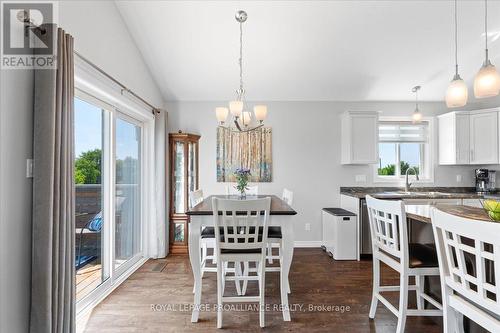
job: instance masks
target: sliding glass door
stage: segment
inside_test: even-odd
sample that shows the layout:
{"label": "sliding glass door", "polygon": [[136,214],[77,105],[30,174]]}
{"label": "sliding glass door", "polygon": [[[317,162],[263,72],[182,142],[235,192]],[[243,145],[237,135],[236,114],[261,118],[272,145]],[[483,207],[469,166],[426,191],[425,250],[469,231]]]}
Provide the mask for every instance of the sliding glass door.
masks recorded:
{"label": "sliding glass door", "polygon": [[141,141],[142,131],[140,124],[123,116],[117,116],[115,126],[115,142],[116,146],[115,159],[115,243],[114,262],[116,269],[126,262],[134,258],[138,253],[140,248],[141,204]]}
{"label": "sliding glass door", "polygon": [[74,172],[75,182],[75,217],[76,229],[75,240],[76,298],[77,302],[84,298],[104,282],[109,276],[109,270],[103,269],[104,262],[103,231],[104,224],[110,223],[104,218],[103,209],[103,201],[104,185],[108,178],[103,165],[103,154],[110,153],[104,149],[103,120],[106,112],[103,108],[76,97],[74,102],[75,118],[75,168]]}
{"label": "sliding glass door", "polygon": [[77,307],[78,311],[93,303],[111,289],[114,283],[132,268],[143,256],[141,239],[143,223],[144,173],[144,123],[121,112],[117,108],[79,90],[74,101],[75,111],[75,168],[74,173],[76,193],[75,202],[76,206],[75,257],[76,278],[75,283]]}

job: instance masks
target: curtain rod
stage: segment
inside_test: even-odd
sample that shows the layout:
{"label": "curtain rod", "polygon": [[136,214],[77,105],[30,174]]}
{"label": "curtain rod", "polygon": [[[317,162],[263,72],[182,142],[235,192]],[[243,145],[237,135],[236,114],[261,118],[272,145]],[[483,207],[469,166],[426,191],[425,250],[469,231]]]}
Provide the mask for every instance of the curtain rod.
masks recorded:
{"label": "curtain rod", "polygon": [[154,106],[138,95],[119,81],[107,73],[95,64],[86,58],[76,51],[74,51],[74,54],[78,56],[81,59],[92,67],[100,73],[112,81],[116,84],[121,87],[122,95],[124,91],[128,93],[143,103],[151,108],[153,114],[158,114],[160,113],[159,109]]}
{"label": "curtain rod", "polygon": [[[125,91],[143,103],[151,108],[153,115],[160,113],[160,110],[154,106],[138,95],[119,81],[107,73],[95,64],[86,58],[76,51],[74,51],[74,54],[84,61],[100,73],[112,81],[116,84],[121,87],[122,95],[124,91]],[[25,12],[23,18],[18,18],[21,22],[25,24],[26,28],[30,27],[39,30],[42,34],[46,34],[46,29],[42,27],[37,25],[30,19],[29,14]]]}

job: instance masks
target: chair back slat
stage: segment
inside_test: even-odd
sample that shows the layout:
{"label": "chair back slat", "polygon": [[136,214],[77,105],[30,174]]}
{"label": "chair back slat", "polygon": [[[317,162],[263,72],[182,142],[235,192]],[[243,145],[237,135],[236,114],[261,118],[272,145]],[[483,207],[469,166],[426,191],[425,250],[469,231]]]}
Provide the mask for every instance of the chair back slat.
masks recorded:
{"label": "chair back slat", "polygon": [[407,264],[408,260],[408,249],[406,215],[403,201],[383,200],[376,199],[368,195],[366,199],[367,204],[373,251],[374,253],[381,251],[392,256],[397,258],[399,262],[403,265]]}
{"label": "chair back slat", "polygon": [[[227,184],[225,187],[225,194],[228,195],[239,195],[240,193],[236,188],[236,184]],[[248,186],[246,191],[245,191],[247,195],[258,195],[258,185],[250,185],[252,186]]]}
{"label": "chair back slat", "polygon": [[259,249],[263,249],[267,241],[268,222],[270,213],[271,197],[261,199],[247,200],[232,200],[222,199],[214,197],[212,203],[215,230],[216,246],[216,250],[227,249],[238,250]]}
{"label": "chair back slat", "polygon": [[288,189],[284,188],[286,189],[283,189],[282,199],[290,206],[292,206],[293,200],[293,192]]}
{"label": "chair back slat", "polygon": [[464,218],[446,213],[434,207],[431,214],[441,273],[441,277],[449,288],[470,302],[471,309],[481,307],[486,310],[496,314],[500,313],[500,224]]}
{"label": "chair back slat", "polygon": [[192,208],[204,200],[203,190],[199,189],[198,190],[192,191],[189,194],[189,198],[190,208]]}

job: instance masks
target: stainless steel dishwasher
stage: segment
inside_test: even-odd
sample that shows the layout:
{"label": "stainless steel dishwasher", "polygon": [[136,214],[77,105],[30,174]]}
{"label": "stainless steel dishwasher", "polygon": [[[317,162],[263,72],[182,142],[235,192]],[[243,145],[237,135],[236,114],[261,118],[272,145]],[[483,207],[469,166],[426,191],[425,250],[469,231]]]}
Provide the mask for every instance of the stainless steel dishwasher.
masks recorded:
{"label": "stainless steel dishwasher", "polygon": [[359,216],[360,220],[359,224],[360,226],[360,232],[361,244],[360,255],[371,255],[372,253],[371,235],[366,201],[364,198],[360,200],[360,208],[359,212],[360,212]]}

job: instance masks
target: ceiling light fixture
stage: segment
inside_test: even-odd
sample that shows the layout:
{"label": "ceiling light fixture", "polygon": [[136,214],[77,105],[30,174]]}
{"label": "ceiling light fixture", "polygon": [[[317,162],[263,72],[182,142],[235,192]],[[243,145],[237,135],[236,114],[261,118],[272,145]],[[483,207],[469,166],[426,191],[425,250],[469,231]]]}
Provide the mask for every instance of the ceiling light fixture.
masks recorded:
{"label": "ceiling light fixture", "polygon": [[495,67],[490,61],[488,55],[488,42],[487,19],[488,15],[487,6],[487,0],[485,0],[485,60],[481,68],[475,78],[474,85],[474,93],[476,98],[481,98],[492,97],[498,95],[500,90],[500,76]]}
{"label": "ceiling light fixture", "polygon": [[418,92],[421,88],[421,86],[416,86],[412,88],[412,92],[415,93],[415,97],[416,105],[414,112],[412,116],[412,122],[415,123],[420,123],[422,119],[422,114],[419,109],[418,104]]}
{"label": "ceiling light fixture", "polygon": [[[247,19],[248,15],[245,11],[241,10],[236,13],[235,18],[240,26],[239,70],[240,86],[236,91],[237,99],[229,102],[229,109],[226,107],[217,107],[215,110],[217,119],[220,127],[224,127],[233,131],[246,132],[252,131],[264,126],[263,122],[267,115],[267,105],[258,105],[254,106],[253,113],[245,109],[245,91],[243,85],[243,24]],[[230,126],[225,126],[226,120],[230,112],[231,121],[229,121]]]}
{"label": "ceiling light fixture", "polygon": [[457,11],[457,0],[455,0],[455,11],[454,15],[455,33],[455,74],[446,92],[446,104],[448,108],[461,107],[466,105],[468,97],[468,91],[467,86],[463,79],[460,76],[458,70],[458,34]]}

